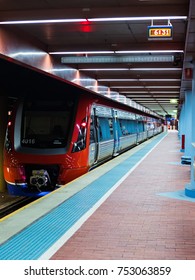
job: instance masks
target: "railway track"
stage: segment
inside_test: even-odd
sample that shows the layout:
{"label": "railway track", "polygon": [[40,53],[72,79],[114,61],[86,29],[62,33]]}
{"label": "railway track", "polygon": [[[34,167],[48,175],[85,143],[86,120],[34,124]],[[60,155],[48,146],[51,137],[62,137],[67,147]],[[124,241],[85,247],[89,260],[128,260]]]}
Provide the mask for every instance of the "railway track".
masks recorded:
{"label": "railway track", "polygon": [[32,202],[37,198],[30,198],[24,197],[26,198],[21,198],[20,200],[12,202],[8,205],[5,205],[7,206],[1,208],[0,211],[0,219],[1,219],[6,216],[19,209],[23,207],[31,202]]}

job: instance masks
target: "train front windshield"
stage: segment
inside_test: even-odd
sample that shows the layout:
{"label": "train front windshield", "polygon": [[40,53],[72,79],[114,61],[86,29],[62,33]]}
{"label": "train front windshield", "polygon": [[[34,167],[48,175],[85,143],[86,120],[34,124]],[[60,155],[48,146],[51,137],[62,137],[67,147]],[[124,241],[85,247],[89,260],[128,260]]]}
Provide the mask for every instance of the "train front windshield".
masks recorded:
{"label": "train front windshield", "polygon": [[21,146],[25,147],[38,148],[59,148],[66,147],[67,142],[70,130],[71,122],[73,120],[74,104],[72,101],[61,101],[49,100],[29,101],[24,102],[23,111],[21,133]]}

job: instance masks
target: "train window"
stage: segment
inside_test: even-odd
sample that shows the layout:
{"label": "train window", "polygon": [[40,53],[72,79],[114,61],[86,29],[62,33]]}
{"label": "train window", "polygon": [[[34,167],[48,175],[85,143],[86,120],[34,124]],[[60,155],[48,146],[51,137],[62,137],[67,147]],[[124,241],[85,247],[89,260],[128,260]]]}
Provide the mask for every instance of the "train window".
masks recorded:
{"label": "train window", "polygon": [[120,119],[119,122],[121,135],[119,136],[124,135],[124,136],[126,135],[133,134],[137,132],[137,123],[135,121],[131,120],[124,119]]}
{"label": "train window", "polygon": [[127,129],[127,120],[121,120],[123,119],[119,120],[120,127],[121,129],[122,135],[128,135],[129,133]]}
{"label": "train window", "polygon": [[138,132],[143,132],[145,130],[144,127],[144,122],[138,121],[137,125],[138,127]]}
{"label": "train window", "polygon": [[21,146],[27,147],[40,148],[58,148],[65,147],[67,143],[68,133],[71,123],[73,108],[73,104],[61,101],[48,100],[44,101],[25,102],[23,108],[23,114],[21,132]]}
{"label": "train window", "polygon": [[99,125],[98,127],[99,133],[99,137],[100,141],[103,141],[113,139],[114,136],[113,131],[113,122],[111,118],[109,119],[102,117],[98,117],[98,121]]}

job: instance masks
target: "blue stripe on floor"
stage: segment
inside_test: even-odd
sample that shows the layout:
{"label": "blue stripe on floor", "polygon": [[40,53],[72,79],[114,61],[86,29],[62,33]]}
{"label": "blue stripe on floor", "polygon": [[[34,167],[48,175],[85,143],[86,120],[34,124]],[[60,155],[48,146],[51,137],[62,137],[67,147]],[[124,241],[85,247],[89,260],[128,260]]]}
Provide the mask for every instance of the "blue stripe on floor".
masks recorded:
{"label": "blue stripe on floor", "polygon": [[163,133],[156,137],[149,143],[145,146],[108,172],[71,197],[60,205],[44,216],[37,220],[19,233],[11,238],[0,246],[0,259],[3,260],[7,259],[10,260],[30,260],[37,259],[42,255],[85,214],[89,210],[90,210],[97,201],[102,197],[128,172],[166,135]]}

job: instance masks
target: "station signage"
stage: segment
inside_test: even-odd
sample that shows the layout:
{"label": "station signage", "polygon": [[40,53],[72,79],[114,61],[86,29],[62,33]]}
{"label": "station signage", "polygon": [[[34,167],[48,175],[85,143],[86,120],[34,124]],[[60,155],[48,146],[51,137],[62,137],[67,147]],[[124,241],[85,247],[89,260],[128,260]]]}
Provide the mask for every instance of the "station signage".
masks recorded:
{"label": "station signage", "polygon": [[148,26],[148,40],[171,40],[172,38],[173,29],[172,25],[162,26],[156,26],[152,25],[154,26]]}

